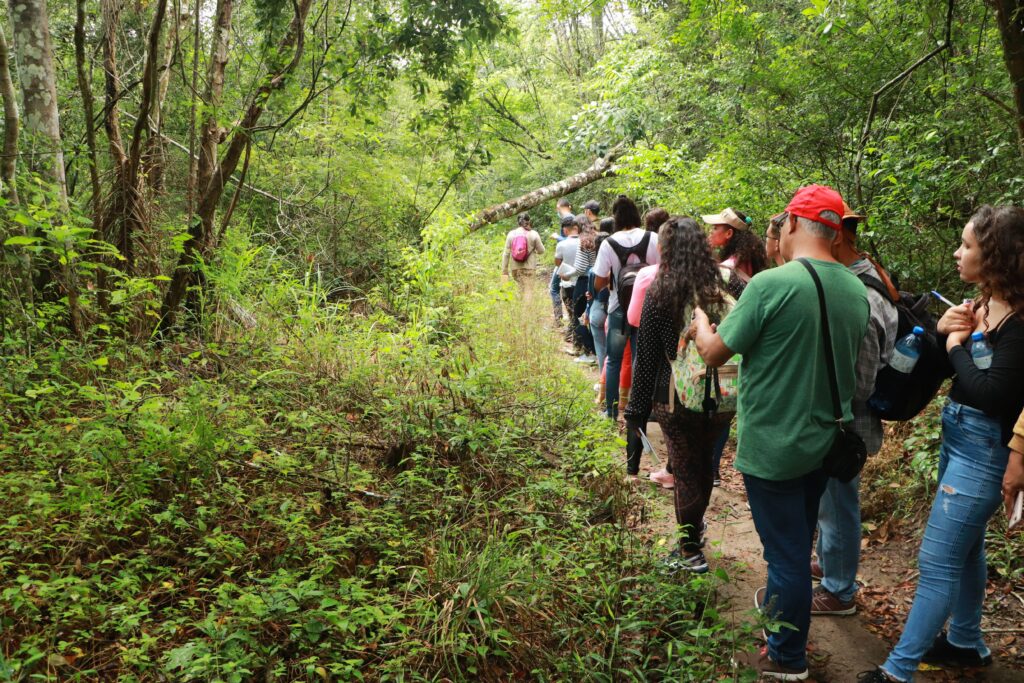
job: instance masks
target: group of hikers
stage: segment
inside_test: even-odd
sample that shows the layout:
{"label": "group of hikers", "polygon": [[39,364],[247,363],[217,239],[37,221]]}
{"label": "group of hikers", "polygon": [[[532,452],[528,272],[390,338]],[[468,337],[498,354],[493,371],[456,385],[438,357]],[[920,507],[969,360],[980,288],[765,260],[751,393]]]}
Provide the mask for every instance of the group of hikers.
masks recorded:
{"label": "group of hikers", "polygon": [[[588,200],[579,216],[562,198],[550,288],[555,319],[567,319],[565,335],[580,363],[596,363],[603,374],[603,413],[625,422],[627,478],[637,478],[649,420],[659,424],[669,454],[666,470],[651,473],[651,479],[673,491],[680,542],[663,563],[670,572],[706,572],[704,516],[719,476],[719,462],[735,417],[738,432],[734,466],[742,475],[749,507],[767,561],[767,585],[756,592],[755,606],[783,627],[763,633],[763,646],[736,655],[734,663],[779,681],[807,679],[807,640],[812,615],[853,615],[861,544],[859,473],[867,455],[879,451],[883,441],[882,419],[914,399],[911,416],[929,402],[945,378],[954,378],[943,408],[937,490],[920,547],[918,585],[902,636],[883,664],[858,676],[863,683],[911,681],[920,662],[953,667],[985,667],[993,661],[980,627],[986,584],[985,529],[1002,502],[1010,515],[1024,485],[1024,208],[981,206],[965,225],[954,257],[960,280],[975,287],[978,295],[957,305],[943,298],[945,311],[937,321],[896,288],[889,274],[857,246],[866,218],[852,211],[837,191],[818,184],[799,189],[782,212],[770,218],[763,242],[749,217],[731,207],[697,221],[653,207],[642,216],[635,202],[622,194],[613,202],[610,219],[600,219],[600,203]],[[502,267],[528,293],[539,276],[538,259],[545,244],[524,212],[506,238]],[[619,392],[624,365],[632,370],[629,394]]]}

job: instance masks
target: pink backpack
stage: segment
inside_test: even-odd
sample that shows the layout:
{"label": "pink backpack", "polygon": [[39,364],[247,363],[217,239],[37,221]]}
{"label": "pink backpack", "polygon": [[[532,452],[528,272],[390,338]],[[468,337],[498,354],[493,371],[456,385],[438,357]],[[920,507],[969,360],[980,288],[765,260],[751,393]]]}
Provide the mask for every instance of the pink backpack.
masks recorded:
{"label": "pink backpack", "polygon": [[531,253],[529,247],[528,233],[524,230],[520,229],[518,233],[513,237],[510,249],[511,258],[518,263],[523,263],[527,261]]}

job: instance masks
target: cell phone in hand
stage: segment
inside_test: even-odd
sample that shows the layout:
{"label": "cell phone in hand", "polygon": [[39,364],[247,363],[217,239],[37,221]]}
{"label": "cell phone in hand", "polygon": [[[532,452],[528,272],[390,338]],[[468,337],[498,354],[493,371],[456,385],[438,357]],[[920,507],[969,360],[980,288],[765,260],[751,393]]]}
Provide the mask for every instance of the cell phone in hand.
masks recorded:
{"label": "cell phone in hand", "polygon": [[1024,515],[1024,491],[1018,491],[1013,506],[1008,523],[1008,528],[1012,529],[1018,526],[1021,522]]}

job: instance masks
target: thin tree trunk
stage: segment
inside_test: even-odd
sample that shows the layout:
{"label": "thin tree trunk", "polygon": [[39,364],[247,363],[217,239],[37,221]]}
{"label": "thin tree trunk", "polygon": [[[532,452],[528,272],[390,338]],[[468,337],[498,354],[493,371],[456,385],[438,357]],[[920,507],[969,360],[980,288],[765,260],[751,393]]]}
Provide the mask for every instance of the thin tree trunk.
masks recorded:
{"label": "thin tree trunk", "polygon": [[[243,115],[233,128],[234,132],[226,150],[217,165],[208,171],[208,181],[199,184],[200,196],[195,216],[189,225],[189,234],[165,295],[160,314],[157,330],[162,332],[174,326],[178,309],[191,281],[200,256],[205,256],[213,239],[214,218],[228,178],[234,173],[245,150],[251,142],[251,132],[262,114],[270,95],[284,85],[288,76],[298,64],[303,53],[305,24],[312,0],[294,0],[295,16],[276,50],[277,55],[292,55],[290,61],[272,70],[252,97]],[[210,69],[216,66],[221,81],[227,60],[226,45],[222,61],[217,58],[218,42],[215,38]],[[211,150],[200,148],[200,169],[199,180],[203,179],[204,151],[207,164],[216,152],[216,146]],[[219,0],[220,4],[230,6],[230,0]],[[210,129],[211,139],[214,132],[220,137],[219,130]],[[204,125],[204,145],[208,142]]]}
{"label": "thin tree trunk", "polygon": [[204,95],[204,104],[207,110],[199,137],[199,159],[196,177],[196,195],[197,199],[203,195],[217,165],[217,149],[224,135],[218,120],[221,106],[227,64],[233,6],[233,0],[218,0],[217,11],[208,68],[207,85]]}
{"label": "thin tree trunk", "polygon": [[162,134],[164,122],[163,111],[172,72],[172,67],[180,45],[180,30],[190,19],[189,15],[180,13],[180,4],[175,1],[175,15],[172,30],[168,31],[163,50],[162,62],[155,99],[152,109],[151,135],[147,141],[143,157],[143,172],[150,188],[157,193],[163,192],[164,167],[166,160],[166,148]]}
{"label": "thin tree trunk", "polygon": [[474,216],[469,225],[469,231],[475,231],[487,225],[510,217],[522,211],[526,211],[543,203],[563,196],[580,189],[600,179],[615,174],[613,163],[624,151],[623,147],[617,147],[604,157],[597,159],[591,167],[584,171],[546,186],[542,187],[510,200],[483,209]]}
{"label": "thin tree trunk", "polygon": [[195,0],[194,13],[193,53],[191,87],[190,125],[188,150],[189,158],[189,167],[186,192],[189,222],[191,224],[194,212],[197,184],[198,156],[195,152],[197,124],[197,110],[200,34],[200,17],[202,5],[202,0]]}
{"label": "thin tree trunk", "polygon": [[120,128],[119,113],[120,81],[117,62],[116,37],[120,18],[121,0],[100,0],[103,20],[103,41],[102,45],[104,76],[105,112],[103,123],[107,138],[112,167],[111,190],[103,217],[101,231],[103,239],[113,244],[125,259],[128,272],[133,261],[131,245],[120,219],[124,214],[125,192],[125,172],[127,160]]}
{"label": "thin tree trunk", "polygon": [[20,81],[22,90],[25,130],[36,138],[45,147],[35,160],[35,166],[46,174],[55,184],[62,210],[67,210],[67,191],[61,142],[55,72],[46,0],[9,0],[10,17],[18,60]]}
{"label": "thin tree trunk", "polygon": [[0,29],[0,93],[2,97],[4,112],[4,131],[3,158],[0,162],[0,180],[3,184],[3,196],[13,204],[18,204],[18,198],[16,180],[16,164],[18,152],[19,118],[16,95],[9,68],[9,50],[4,30]]}
{"label": "thin tree trunk", "polygon": [[83,108],[92,196],[93,225],[97,238],[102,239],[102,197],[98,166],[98,156],[94,122],[94,100],[91,89],[91,82],[87,74],[87,62],[85,50],[85,0],[76,0],[76,19],[74,33],[76,72]]}
{"label": "thin tree trunk", "polygon": [[1024,0],[991,0],[996,10],[997,22],[1000,32],[1003,49],[1004,62],[1010,78],[1017,115],[1016,120],[1019,139],[1019,147],[1024,155]]}

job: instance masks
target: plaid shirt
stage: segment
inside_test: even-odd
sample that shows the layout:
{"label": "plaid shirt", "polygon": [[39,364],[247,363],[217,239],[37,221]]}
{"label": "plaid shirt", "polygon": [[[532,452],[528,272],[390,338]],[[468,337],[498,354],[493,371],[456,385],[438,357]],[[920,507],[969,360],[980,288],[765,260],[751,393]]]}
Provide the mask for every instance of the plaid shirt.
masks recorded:
{"label": "plaid shirt", "polygon": [[[870,310],[868,330],[861,345],[855,367],[856,387],[852,404],[853,416],[852,429],[865,441],[868,453],[877,453],[882,446],[883,434],[881,420],[868,408],[867,401],[873,393],[877,371],[889,363],[892,355],[897,330],[898,314],[894,304],[871,288],[866,288]],[[862,259],[849,266],[849,270],[856,275],[866,274],[878,278],[877,269],[866,259]]]}

